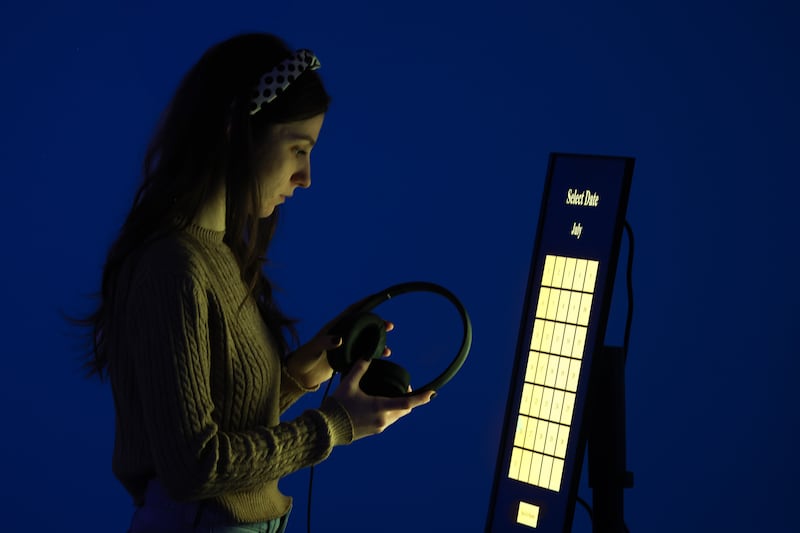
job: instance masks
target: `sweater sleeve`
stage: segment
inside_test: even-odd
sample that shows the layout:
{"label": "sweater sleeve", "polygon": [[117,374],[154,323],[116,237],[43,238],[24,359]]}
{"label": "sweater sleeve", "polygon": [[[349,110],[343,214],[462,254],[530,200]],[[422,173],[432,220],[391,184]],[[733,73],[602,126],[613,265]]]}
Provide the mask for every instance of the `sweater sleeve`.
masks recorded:
{"label": "sweater sleeve", "polygon": [[253,488],[325,459],[334,446],[349,443],[353,438],[352,424],[345,410],[335,402],[326,402],[320,409],[308,410],[293,420],[273,427],[255,426],[246,431],[222,432],[214,420],[210,381],[210,362],[207,294],[190,274],[149,271],[140,276],[130,292],[127,308],[128,347],[134,361],[135,383],[140,395],[148,442],[158,476],[169,492],[178,500],[201,499]]}
{"label": "sweater sleeve", "polygon": [[282,414],[304,394],[308,392],[314,392],[319,389],[319,385],[313,388],[306,388],[293,377],[289,372],[284,361],[282,361],[281,369],[280,406],[280,413]]}

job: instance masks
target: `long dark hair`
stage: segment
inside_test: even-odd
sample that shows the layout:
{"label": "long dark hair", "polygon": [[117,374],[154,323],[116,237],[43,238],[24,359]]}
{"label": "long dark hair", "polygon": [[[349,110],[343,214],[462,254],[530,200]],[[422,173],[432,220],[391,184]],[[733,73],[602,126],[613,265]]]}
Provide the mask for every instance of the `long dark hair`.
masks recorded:
{"label": "long dark hair", "polygon": [[267,249],[278,221],[278,207],[268,218],[260,219],[253,215],[261,212],[259,186],[255,173],[264,156],[268,127],[273,124],[309,119],[327,111],[330,99],[316,71],[305,71],[278,98],[263,106],[258,113],[250,116],[250,102],[260,76],[294,53],[280,38],[269,34],[251,33],[235,36],[210,48],[185,76],[162,117],[145,155],[142,182],[116,239],[110,247],[104,266],[98,308],[86,318],[69,320],[75,324],[89,328],[90,346],[82,364],[88,378],[96,375],[102,380],[107,369],[109,354],[104,334],[108,325],[120,270],[126,259],[147,241],[170,229],[184,227],[193,219],[203,204],[224,185],[226,192],[226,227],[224,241],[232,250],[239,265],[242,279],[255,299],[266,323],[280,343],[284,356],[288,351],[287,333],[296,343],[297,337],[292,320],[282,313],[272,298],[272,286],[263,271]]}

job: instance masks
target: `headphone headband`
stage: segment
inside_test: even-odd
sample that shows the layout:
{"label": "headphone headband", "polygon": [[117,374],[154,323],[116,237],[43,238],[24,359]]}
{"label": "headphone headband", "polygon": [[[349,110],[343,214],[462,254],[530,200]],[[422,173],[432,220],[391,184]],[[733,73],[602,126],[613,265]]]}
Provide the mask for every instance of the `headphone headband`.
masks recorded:
{"label": "headphone headband", "polygon": [[[464,306],[452,292],[437,284],[428,282],[407,282],[394,285],[373,294],[365,299],[362,305],[352,311],[347,317],[351,317],[367,312],[394,297],[411,292],[432,292],[442,296],[452,303],[457,310],[461,318],[463,326],[463,337],[461,345],[455,357],[443,372],[432,381],[404,395],[409,396],[427,391],[436,391],[450,381],[460,369],[465,361],[471,347],[472,339],[472,328],[470,319]],[[335,370],[344,371],[339,369],[334,366]],[[332,329],[337,329],[335,325]]]}

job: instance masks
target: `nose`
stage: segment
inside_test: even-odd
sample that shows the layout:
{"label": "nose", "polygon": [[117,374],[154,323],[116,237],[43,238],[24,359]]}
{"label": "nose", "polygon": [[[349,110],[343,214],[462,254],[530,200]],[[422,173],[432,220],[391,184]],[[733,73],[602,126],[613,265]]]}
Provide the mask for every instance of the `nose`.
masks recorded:
{"label": "nose", "polygon": [[292,182],[298,186],[302,188],[306,188],[310,187],[311,183],[311,170],[310,161],[307,161],[304,167],[298,170],[292,177]]}

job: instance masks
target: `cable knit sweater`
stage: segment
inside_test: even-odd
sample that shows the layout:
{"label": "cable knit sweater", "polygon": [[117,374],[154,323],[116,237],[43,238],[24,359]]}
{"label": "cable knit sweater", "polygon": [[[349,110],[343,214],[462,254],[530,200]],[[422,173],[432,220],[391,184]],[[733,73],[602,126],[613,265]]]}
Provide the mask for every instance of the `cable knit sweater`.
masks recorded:
{"label": "cable knit sweater", "polygon": [[151,243],[128,260],[120,273],[112,319],[106,332],[109,349],[109,372],[116,410],[116,425],[112,470],[138,506],[142,504],[148,480],[156,476],[173,498],[180,501],[210,500],[240,522],[266,521],[286,513],[292,500],[280,492],[276,483],[281,477],[327,458],[334,446],[352,442],[354,429],[347,413],[339,403],[329,397],[320,409],[308,410],[292,421],[280,422],[279,416],[307,390],[291,378],[281,363],[276,344],[265,325],[251,296],[240,310],[239,305],[248,293],[232,251],[223,242],[224,233],[191,225],[184,230],[176,230]]}

